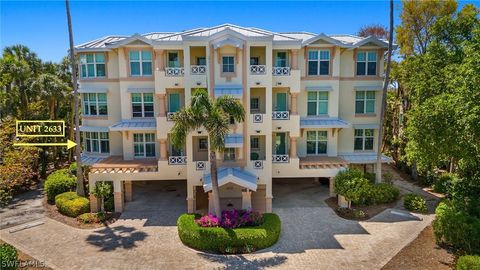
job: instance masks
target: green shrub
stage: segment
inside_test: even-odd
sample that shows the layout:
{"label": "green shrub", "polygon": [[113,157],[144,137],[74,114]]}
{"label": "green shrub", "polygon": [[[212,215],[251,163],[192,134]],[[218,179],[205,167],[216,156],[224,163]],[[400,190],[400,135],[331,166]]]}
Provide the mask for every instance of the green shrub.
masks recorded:
{"label": "green shrub", "polygon": [[227,229],[219,227],[201,227],[195,223],[195,219],[200,217],[199,215],[189,214],[184,214],[179,217],[177,221],[178,232],[181,240],[187,246],[200,250],[227,253],[250,252],[271,246],[277,242],[281,231],[281,223],[279,217],[275,214],[266,212],[263,216],[264,221],[261,225],[253,227],[247,227],[231,229]]}
{"label": "green shrub", "polygon": [[462,256],[457,260],[456,269],[457,270],[479,270],[480,268],[480,256],[476,256],[468,255],[466,256]]}
{"label": "green shrub", "polygon": [[438,193],[447,194],[449,193],[452,185],[453,185],[453,181],[455,181],[456,177],[454,174],[447,173],[438,177],[433,184],[433,191]]}
{"label": "green shrub", "polygon": [[76,217],[81,214],[86,213],[90,211],[90,204],[88,198],[78,196],[75,192],[66,192],[61,194],[60,194],[55,197],[55,203],[59,212],[67,216],[72,217]]}
{"label": "green shrub", "polygon": [[364,178],[368,179],[372,184],[376,182],[376,173],[370,172],[365,172],[364,174]]}
{"label": "green shrub", "polygon": [[112,195],[109,196],[105,199],[104,206],[106,212],[114,212],[114,198],[113,193],[112,191]]}
{"label": "green shrub", "polygon": [[427,212],[427,209],[426,200],[422,197],[418,195],[412,193],[404,196],[404,207],[409,210],[414,212],[425,213]]}
{"label": "green shrub", "polygon": [[392,184],[393,182],[393,177],[394,177],[392,173],[388,171],[382,174],[383,182],[388,184]]}
{"label": "green shrub", "polygon": [[62,169],[54,172],[50,174],[47,178],[45,182],[45,190],[47,194],[48,201],[53,201],[57,195],[65,192],[74,190],[76,186],[76,178],[70,174],[68,169]]}
{"label": "green shrub", "polygon": [[366,213],[363,211],[359,209],[348,208],[344,207],[340,207],[336,209],[336,212],[341,216],[345,218],[353,219],[357,219],[359,220],[364,219],[368,217]]}
{"label": "green shrub", "polygon": [[4,243],[4,244],[0,245],[0,269],[11,270],[17,269],[17,256],[18,256],[16,248],[8,244]]}
{"label": "green shrub", "polygon": [[101,212],[97,212],[99,213],[85,213],[78,216],[77,219],[79,221],[86,224],[91,223],[98,223],[102,222],[106,220],[106,216],[105,213]]}
{"label": "green shrub", "polygon": [[371,194],[373,203],[378,204],[390,203],[396,200],[397,200],[398,197],[400,193],[399,189],[394,186],[391,184],[384,183],[380,183],[372,186],[372,190]]}
{"label": "green shrub", "polygon": [[436,240],[439,243],[444,243],[466,252],[469,254],[480,254],[480,219],[469,214],[463,210],[461,206],[452,201],[445,201],[440,203],[436,209],[436,218],[433,223],[433,227]]}
{"label": "green shrub", "polygon": [[77,169],[77,164],[78,163],[74,162],[70,164],[69,168],[69,172],[74,176],[76,175]]}

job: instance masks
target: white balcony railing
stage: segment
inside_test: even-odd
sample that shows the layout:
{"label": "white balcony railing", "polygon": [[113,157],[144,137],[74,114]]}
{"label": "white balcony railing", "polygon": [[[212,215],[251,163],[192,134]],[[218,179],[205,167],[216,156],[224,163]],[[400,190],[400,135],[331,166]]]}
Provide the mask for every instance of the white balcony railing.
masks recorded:
{"label": "white balcony railing", "polygon": [[165,76],[174,77],[179,77],[184,76],[184,68],[182,67],[166,67],[165,70]]}
{"label": "white balcony railing", "polygon": [[263,169],[263,160],[256,160],[252,161],[253,163],[253,168],[256,169]]}
{"label": "white balcony railing", "polygon": [[169,121],[173,121],[173,118],[176,113],[177,112],[167,112],[166,117],[168,122]]}
{"label": "white balcony railing", "polygon": [[272,163],[288,163],[289,161],[289,155],[272,155]]}
{"label": "white balcony railing", "polygon": [[185,165],[187,162],[187,157],[185,156],[169,156],[168,159],[168,164],[171,165]]}
{"label": "white balcony railing", "polygon": [[201,171],[206,170],[206,165],[207,167],[206,161],[196,161],[196,169],[197,171]]}
{"label": "white balcony railing", "polygon": [[194,75],[201,75],[206,74],[206,65],[191,65],[191,74]]}
{"label": "white balcony railing", "polygon": [[290,75],[290,72],[291,68],[289,67],[273,67],[272,74],[274,76],[286,76]]}
{"label": "white balcony railing", "polygon": [[250,65],[250,73],[254,75],[259,75],[266,74],[266,65]]}
{"label": "white balcony railing", "polygon": [[253,115],[253,123],[262,123],[263,121],[263,114],[260,114],[256,113],[254,114]]}
{"label": "white balcony railing", "polygon": [[275,120],[288,120],[290,118],[289,113],[289,111],[273,111],[272,114],[272,119]]}

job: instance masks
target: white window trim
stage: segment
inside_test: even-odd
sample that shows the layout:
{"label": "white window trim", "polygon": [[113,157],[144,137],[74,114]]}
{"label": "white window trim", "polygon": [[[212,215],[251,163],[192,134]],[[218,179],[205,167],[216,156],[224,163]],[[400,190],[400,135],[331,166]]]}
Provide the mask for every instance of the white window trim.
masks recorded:
{"label": "white window trim", "polygon": [[[354,151],[373,151],[374,147],[375,136],[374,132],[375,133],[374,129],[355,129],[354,132]],[[365,142],[367,138],[371,138],[373,142],[372,145],[372,149],[365,149]],[[362,140],[362,149],[355,149],[355,141],[358,137],[359,138]],[[368,136],[364,135],[366,134],[365,130],[371,130],[372,132],[372,136]],[[355,131],[357,130],[362,130],[362,135],[360,136],[356,135]]]}
{"label": "white window trim", "polygon": [[[236,66],[235,68],[236,63],[235,56],[233,55],[222,55],[221,69],[222,73],[227,74],[234,74],[236,71]],[[233,71],[224,71],[224,67],[225,65],[223,61],[224,58],[232,58],[233,60],[232,64],[225,64],[229,66],[233,66]]]}
{"label": "white window trim", "polygon": [[[147,94],[151,94],[149,93],[132,93],[131,96],[132,114],[132,118],[136,118],[134,119],[141,118],[150,118],[155,117],[154,106],[154,99],[155,97],[153,95],[153,101],[151,102],[146,102],[148,103],[152,103],[153,109],[153,115],[151,116],[145,116],[145,104],[144,95]],[[141,104],[141,108],[142,116],[134,116],[133,113],[133,106],[134,102],[136,104]],[[140,94],[141,96],[141,100],[140,102],[136,101],[133,101],[133,94]]]}
{"label": "white window trim", "polygon": [[[82,108],[85,109],[85,106],[86,104],[89,109],[88,110],[88,114],[86,111],[82,110],[82,115],[87,116],[100,116],[98,117],[108,116],[108,99],[107,94],[105,94],[107,98],[105,102],[105,104],[107,107],[107,113],[105,114],[100,114],[99,109],[99,105],[98,94],[104,94],[102,93],[82,93],[82,106],[83,104]],[[92,105],[92,103],[95,103],[96,109],[97,114],[91,114],[90,111],[90,105]],[[93,102],[94,101],[90,101],[89,96],[91,94],[95,94],[95,96],[96,100]],[[85,96],[88,96],[86,99]]]}
{"label": "white window trim", "polygon": [[[108,150],[109,151],[103,152],[102,150],[102,146],[101,142],[104,141],[106,141],[109,145],[109,133],[107,132],[84,132],[84,146],[85,152],[89,153],[108,154],[110,153],[109,149],[110,149],[110,145]],[[92,151],[93,149],[93,141],[97,141],[98,145],[98,151]],[[102,139],[100,135],[100,133],[106,133],[107,135],[107,139]],[[92,133],[96,133],[97,135],[97,139],[93,139],[91,135]],[[87,151],[87,144],[89,144],[90,151]]]}
{"label": "white window trim", "polygon": [[[148,60],[143,60],[142,52],[152,52],[149,50],[130,50],[129,53],[135,51],[139,53],[139,58],[138,60],[134,60],[130,59],[130,54],[129,56],[130,74],[131,78],[132,77],[153,76],[153,52],[152,55],[152,59]],[[150,62],[152,66],[152,74],[143,75],[143,65],[144,61],[145,63]],[[134,62],[138,62],[139,64],[139,66],[140,74],[132,74],[131,63]]]}
{"label": "white window trim", "polygon": [[[309,49],[307,52],[307,76],[330,76],[331,55],[331,51],[330,50],[320,49]],[[322,62],[328,62],[329,64],[328,74],[320,74],[320,63]],[[317,70],[316,74],[309,74],[309,62],[317,62]],[[318,58],[316,59],[310,59],[309,56],[310,56],[309,53],[310,52],[316,51],[317,53]],[[322,51],[328,52],[328,59],[320,59],[320,55]]]}
{"label": "white window trim", "polygon": [[[357,52],[356,60],[356,64],[359,63],[364,63],[365,67],[365,74],[358,74],[358,68],[357,68],[355,76],[377,76],[378,66],[378,57],[377,52],[373,51],[359,51],[361,52]],[[376,69],[375,74],[371,75],[368,74],[368,63],[375,63],[376,67]],[[363,61],[359,61],[358,58],[358,54],[360,54],[361,53],[365,53],[365,60]],[[371,53],[375,54],[375,61],[369,61],[368,58],[368,54]]]}
{"label": "white window trim", "polygon": [[[361,114],[359,115],[370,114],[375,114],[376,112],[376,92],[374,91],[358,91],[355,94],[355,114]],[[356,102],[358,101],[363,101],[363,112],[359,113],[356,112]],[[373,110],[374,108],[373,112],[368,112],[366,111],[367,107],[367,101],[373,101],[374,106]],[[366,98],[368,97],[367,92],[374,92],[375,95],[373,99]],[[357,98],[357,94],[359,92],[363,92],[363,99],[359,99]]]}
{"label": "white window trim", "polygon": [[[134,158],[151,158],[156,157],[156,142],[155,140],[152,142],[147,142],[146,139],[146,134],[153,134],[155,139],[155,134],[156,133],[135,133],[132,135],[133,141],[133,150]],[[152,143],[154,146],[154,150],[155,148],[154,155],[152,156],[146,156],[146,148],[147,144],[151,145]],[[135,150],[135,145],[143,145],[143,152],[141,156],[140,155],[136,155]],[[135,142],[135,135],[142,135],[143,138],[142,142]]]}
{"label": "white window trim", "polygon": [[[329,115],[328,110],[329,112],[329,99],[330,95],[326,92],[312,91],[307,91],[307,115],[310,116],[327,116]],[[308,103],[310,103],[311,102],[315,102],[315,114],[313,115],[308,115]],[[327,113],[323,114],[320,114],[319,109],[319,104],[321,103],[326,103],[327,105]],[[317,93],[316,94],[316,99],[314,100],[309,100],[308,97],[309,92]],[[319,93],[327,93],[327,98],[326,100],[320,99],[318,98],[320,97]]]}
{"label": "white window trim", "polygon": [[[86,54],[82,54],[80,57],[80,77],[83,78],[105,78],[106,76],[106,55],[102,53],[88,53]],[[103,64],[105,67],[105,75],[103,76],[98,76],[97,73],[97,64]],[[88,64],[93,64],[94,68],[94,76],[88,76]],[[97,62],[97,60],[96,59],[98,54],[103,54],[104,56],[104,62]],[[91,54],[93,55],[93,62],[91,63],[87,63],[87,55],[88,55]],[[82,69],[84,68],[86,72],[85,71],[86,76],[82,76]],[[86,59],[84,63],[81,62],[83,61],[82,58]]]}
{"label": "white window trim", "polygon": [[[307,145],[309,141],[310,142],[315,142],[315,153],[308,153],[308,149],[306,149],[307,155],[308,156],[324,156],[328,154],[328,135],[328,131],[320,130],[309,130],[311,131],[307,131],[306,139]],[[324,153],[318,153],[318,144],[321,142],[325,142],[326,144],[326,152]],[[308,132],[315,132],[315,140],[309,140],[308,137]],[[319,132],[326,132],[327,136],[327,138],[325,139],[320,140]]]}

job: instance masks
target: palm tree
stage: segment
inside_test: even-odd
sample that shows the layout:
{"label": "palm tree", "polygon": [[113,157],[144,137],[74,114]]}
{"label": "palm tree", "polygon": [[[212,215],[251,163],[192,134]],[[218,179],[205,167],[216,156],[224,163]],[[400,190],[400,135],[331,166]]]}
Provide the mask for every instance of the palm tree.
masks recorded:
{"label": "palm tree", "polygon": [[217,174],[217,163],[216,152],[220,152],[224,150],[225,146],[225,136],[229,133],[230,117],[232,117],[238,122],[243,122],[245,119],[245,111],[243,105],[236,99],[230,96],[223,96],[214,100],[209,97],[208,92],[204,89],[198,89],[193,92],[190,106],[184,108],[175,114],[174,119],[175,123],[172,132],[172,143],[179,147],[185,144],[188,133],[194,131],[203,126],[207,131],[209,138],[209,149],[210,167],[212,186],[212,197],[216,216],[221,218],[221,213]]}
{"label": "palm tree", "polygon": [[69,37],[69,45],[70,49],[69,51],[70,57],[70,61],[72,73],[73,94],[74,104],[75,130],[75,142],[77,143],[75,147],[75,153],[77,165],[77,184],[76,191],[79,196],[85,196],[85,192],[83,180],[83,173],[81,163],[80,135],[79,126],[79,116],[78,109],[79,105],[78,96],[77,73],[76,68],[77,68],[74,54],[73,35],[69,4],[69,0],[66,0],[66,9],[68,25]]}
{"label": "palm tree", "polygon": [[389,35],[389,39],[387,59],[387,64],[382,94],[382,99],[380,115],[379,133],[377,145],[376,171],[376,182],[378,183],[382,181],[382,168],[381,170],[382,163],[381,159],[382,153],[381,151],[383,139],[383,132],[384,119],[386,103],[386,99],[387,91],[389,83],[389,79],[391,66],[391,60],[393,44],[393,27],[394,23],[393,10],[393,0],[390,0],[390,16]]}

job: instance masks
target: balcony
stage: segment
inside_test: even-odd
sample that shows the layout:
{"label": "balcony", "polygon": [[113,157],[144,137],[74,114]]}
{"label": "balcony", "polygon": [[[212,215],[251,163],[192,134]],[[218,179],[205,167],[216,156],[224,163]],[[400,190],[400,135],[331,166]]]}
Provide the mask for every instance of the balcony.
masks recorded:
{"label": "balcony", "polygon": [[187,163],[187,157],[185,156],[169,156],[168,159],[168,164],[171,165],[186,165]]}
{"label": "balcony", "polygon": [[168,91],[165,89],[173,89],[184,88],[184,68],[174,68],[166,67],[165,70],[155,70],[155,90],[157,94],[164,94]]}
{"label": "balcony", "polygon": [[183,77],[184,75],[184,68],[182,67],[166,67],[165,70],[165,76],[170,77]]}
{"label": "balcony", "polygon": [[91,173],[128,173],[151,172],[158,172],[158,164],[156,158],[148,158],[129,160],[124,160],[122,156],[111,156],[92,165],[91,169]]}
{"label": "balcony", "polygon": [[265,75],[266,73],[266,65],[250,65],[250,74],[253,75]]}
{"label": "balcony", "polygon": [[299,165],[300,169],[334,169],[345,168],[349,165],[348,164],[345,160],[339,157],[319,156],[305,156],[307,157],[302,157],[301,156]]}
{"label": "balcony", "polygon": [[289,163],[289,155],[285,154],[281,155],[272,155],[272,163]]}
{"label": "balcony", "polygon": [[289,67],[273,67],[272,71],[272,75],[275,76],[289,76],[291,68]]}
{"label": "balcony", "polygon": [[207,66],[205,65],[191,65],[190,71],[192,75],[204,75],[206,74]]}
{"label": "balcony", "polygon": [[289,111],[273,111],[272,114],[272,120],[288,120],[290,119],[290,115]]}

